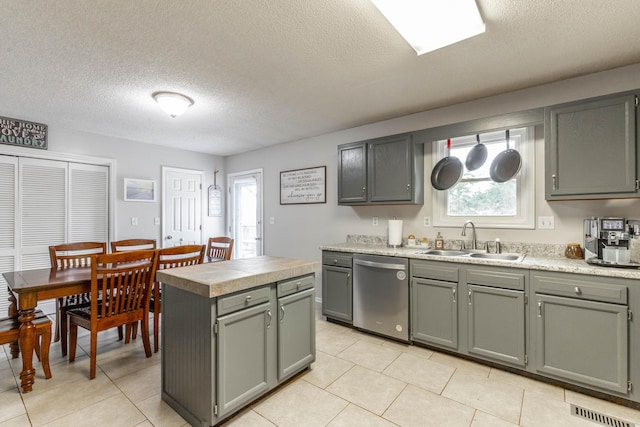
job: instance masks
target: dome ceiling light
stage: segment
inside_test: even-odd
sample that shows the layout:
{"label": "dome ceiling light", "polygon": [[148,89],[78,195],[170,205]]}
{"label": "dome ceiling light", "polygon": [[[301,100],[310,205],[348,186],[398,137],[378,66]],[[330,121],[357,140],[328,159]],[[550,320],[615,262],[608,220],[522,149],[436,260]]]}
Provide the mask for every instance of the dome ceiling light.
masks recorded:
{"label": "dome ceiling light", "polygon": [[174,92],[168,92],[162,91],[160,92],[155,92],[151,95],[159,105],[162,110],[173,118],[174,118],[184,113],[188,108],[194,104],[194,100],[182,94]]}

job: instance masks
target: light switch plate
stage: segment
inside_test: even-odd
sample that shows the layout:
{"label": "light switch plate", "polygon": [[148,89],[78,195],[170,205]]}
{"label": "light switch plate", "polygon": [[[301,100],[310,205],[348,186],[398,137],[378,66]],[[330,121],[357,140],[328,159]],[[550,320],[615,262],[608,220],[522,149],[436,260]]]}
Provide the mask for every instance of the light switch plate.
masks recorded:
{"label": "light switch plate", "polygon": [[538,216],[538,229],[554,229],[555,225],[554,216]]}
{"label": "light switch plate", "polygon": [[377,226],[379,223],[377,215],[376,217],[375,215],[372,219],[372,224],[373,226]]}

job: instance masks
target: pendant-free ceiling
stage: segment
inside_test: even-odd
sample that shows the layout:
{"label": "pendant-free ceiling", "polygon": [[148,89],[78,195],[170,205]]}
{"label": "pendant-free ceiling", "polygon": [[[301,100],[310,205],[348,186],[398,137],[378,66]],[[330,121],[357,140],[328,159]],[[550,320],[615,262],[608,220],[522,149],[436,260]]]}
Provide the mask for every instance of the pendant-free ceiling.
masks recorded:
{"label": "pendant-free ceiling", "polygon": [[485,32],[485,25],[474,0],[371,0],[378,9],[414,49],[420,55],[458,42]]}
{"label": "pendant-free ceiling", "polygon": [[184,113],[188,108],[194,104],[194,101],[190,98],[177,92],[156,92],[151,95],[159,105],[162,110],[174,118]]}

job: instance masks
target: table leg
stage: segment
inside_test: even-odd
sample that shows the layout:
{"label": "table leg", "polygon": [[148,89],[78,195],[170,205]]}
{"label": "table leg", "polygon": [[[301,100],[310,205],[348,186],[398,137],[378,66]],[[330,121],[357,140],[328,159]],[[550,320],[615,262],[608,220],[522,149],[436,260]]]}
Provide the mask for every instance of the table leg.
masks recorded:
{"label": "table leg", "polygon": [[22,355],[23,367],[20,376],[23,393],[31,391],[34,383],[35,375],[35,370],[33,367],[33,355],[36,338],[36,327],[32,322],[35,317],[35,307],[24,309],[19,309],[19,316],[20,325],[19,336],[19,343]]}

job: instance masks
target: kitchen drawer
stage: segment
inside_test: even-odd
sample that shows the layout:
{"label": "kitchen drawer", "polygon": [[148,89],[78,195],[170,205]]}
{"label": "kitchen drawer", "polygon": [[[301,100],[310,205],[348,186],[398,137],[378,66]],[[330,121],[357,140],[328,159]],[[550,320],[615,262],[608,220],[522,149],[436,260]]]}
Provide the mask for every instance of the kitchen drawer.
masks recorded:
{"label": "kitchen drawer", "polygon": [[467,278],[466,283],[471,284],[523,291],[525,290],[525,273],[514,269],[507,270],[496,268],[487,269],[483,268],[469,268],[467,271]]}
{"label": "kitchen drawer", "polygon": [[418,277],[436,280],[440,280],[450,282],[458,282],[459,272],[459,268],[453,267],[451,263],[445,263],[429,261],[411,260],[410,268],[412,277]]}
{"label": "kitchen drawer", "polygon": [[532,282],[535,293],[553,295],[588,300],[614,303],[615,304],[627,304],[627,287],[622,280],[618,280],[611,278],[596,276],[592,277],[581,275],[567,274],[539,273],[537,274],[532,274]]}
{"label": "kitchen drawer", "polygon": [[352,254],[350,253],[332,252],[324,251],[322,255],[322,265],[329,265],[343,267],[352,268]]}
{"label": "kitchen drawer", "polygon": [[299,277],[278,282],[277,285],[277,296],[281,297],[285,296],[308,289],[313,288],[315,284],[315,275],[308,275],[306,276]]}
{"label": "kitchen drawer", "polygon": [[261,287],[222,297],[218,299],[217,304],[218,316],[220,316],[269,301],[270,293],[270,287],[268,286]]}

